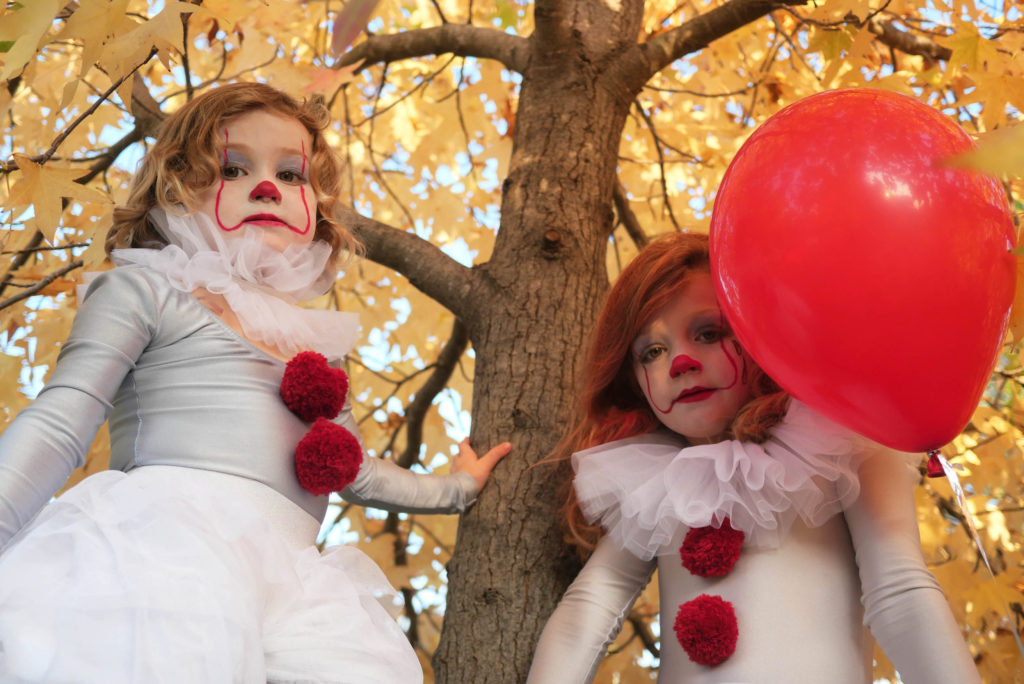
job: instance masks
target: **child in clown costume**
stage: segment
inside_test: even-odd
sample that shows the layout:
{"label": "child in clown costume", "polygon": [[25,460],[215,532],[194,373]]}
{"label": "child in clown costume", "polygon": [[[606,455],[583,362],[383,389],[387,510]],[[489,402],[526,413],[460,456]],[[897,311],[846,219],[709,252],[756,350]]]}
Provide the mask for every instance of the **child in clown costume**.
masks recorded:
{"label": "child in clown costume", "polygon": [[[92,281],[47,386],[0,438],[0,682],[263,682],[268,681],[421,682],[419,659],[377,597],[393,591],[381,571],[360,551],[342,545],[320,553],[314,545],[330,490],[355,503],[411,512],[461,512],[472,503],[507,444],[479,458],[464,442],[450,476],[417,475],[364,454],[346,397],[347,381],[335,366],[356,341],[356,315],[304,309],[295,304],[324,294],[336,277],[338,257],[356,245],[334,217],[340,178],[338,162],[323,138],[329,115],[319,102],[300,102],[268,86],[249,83],[219,87],[191,101],[168,118],[135,178],[128,203],[117,209],[107,245],[116,267]],[[109,419],[111,442],[110,470],[90,476],[51,503],[47,503],[80,464],[101,423]]]}
{"label": "child in clown costume", "polygon": [[919,457],[892,451],[838,426],[782,392],[740,347],[720,312],[710,274],[707,237],[677,233],[654,241],[625,269],[610,292],[594,329],[573,429],[562,445],[564,457],[571,455],[575,475],[564,510],[570,539],[590,557],[545,626],[528,679],[530,684],[589,683],[637,596],[658,569],[661,625],[659,682],[705,684],[731,682],[795,684],[862,684],[872,681],[872,637],[877,640],[908,684],[968,684],[980,679],[940,588],[922,559],[913,496]]}

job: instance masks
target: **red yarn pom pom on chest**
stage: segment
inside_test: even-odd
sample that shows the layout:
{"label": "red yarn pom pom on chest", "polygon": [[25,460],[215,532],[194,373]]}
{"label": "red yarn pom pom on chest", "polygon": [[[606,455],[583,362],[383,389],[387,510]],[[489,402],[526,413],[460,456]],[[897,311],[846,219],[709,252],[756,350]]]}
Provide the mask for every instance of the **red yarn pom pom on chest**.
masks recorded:
{"label": "red yarn pom pom on chest", "polygon": [[348,378],[343,370],[330,367],[325,357],[315,352],[302,352],[287,362],[280,386],[280,396],[287,407],[304,422],[313,422],[312,427],[296,446],[294,467],[299,484],[307,491],[318,496],[342,490],[354,481],[362,464],[362,450],[358,439],[346,428],[331,422],[343,409],[348,390]]}
{"label": "red yarn pom pom on chest", "polygon": [[303,352],[288,360],[279,392],[285,404],[293,413],[306,422],[311,422],[321,417],[331,419],[337,416],[343,407],[348,391],[348,378],[343,370],[330,367],[325,357],[315,352]]}
{"label": "red yarn pom pom on chest", "polygon": [[[673,627],[678,641],[692,662],[706,666],[715,666],[725,661],[734,653],[738,640],[738,624],[733,605],[719,596],[703,594],[680,605]],[[728,575],[733,569],[740,556],[745,536],[744,532],[733,529],[727,518],[719,528],[712,527],[690,528],[680,548],[680,556],[683,567],[695,575],[707,578],[719,578]]]}

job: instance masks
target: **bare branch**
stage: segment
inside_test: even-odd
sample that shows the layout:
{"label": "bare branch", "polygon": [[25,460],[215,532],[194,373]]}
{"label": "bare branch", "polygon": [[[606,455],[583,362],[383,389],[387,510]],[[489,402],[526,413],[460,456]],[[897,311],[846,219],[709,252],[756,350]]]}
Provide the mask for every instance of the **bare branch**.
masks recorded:
{"label": "bare branch", "polygon": [[783,0],[776,2],[765,0],[731,0],[724,4],[685,22],[678,27],[656,37],[621,55],[622,64],[629,71],[625,76],[625,83],[633,93],[637,92],[651,76],[681,57],[704,48],[712,42],[768,14],[773,10],[792,4],[803,4],[801,0]]}
{"label": "bare branch", "polygon": [[629,614],[628,619],[632,626],[636,634],[640,639],[645,649],[651,653],[656,658],[660,658],[660,650],[658,647],[658,641],[650,627],[650,617],[633,610]]}
{"label": "bare branch", "polygon": [[442,10],[437,0],[431,0],[431,1],[441,20],[443,24],[449,23]]}
{"label": "bare branch", "polygon": [[461,24],[446,23],[442,26],[390,34],[372,36],[346,53],[334,66],[338,68],[362,62],[361,68],[374,64],[430,55],[437,55],[449,53],[462,57],[471,56],[483,59],[495,59],[511,70],[520,72],[525,68],[528,47],[526,39],[493,29]]}
{"label": "bare branch", "polygon": [[476,276],[474,272],[443,253],[435,246],[412,233],[402,231],[369,218],[363,217],[351,208],[342,206],[338,210],[339,220],[351,230],[364,246],[367,258],[401,273],[417,288],[463,319],[471,315],[481,297],[479,289],[485,287],[484,280]]}
{"label": "bare branch", "polygon": [[[86,174],[74,181],[85,185],[98,175],[105,172],[128,146],[143,139],[144,136],[153,134],[156,128],[165,116],[147,90],[141,77],[135,74],[132,91],[132,108],[136,115],[135,127],[96,159]],[[24,265],[35,249],[40,247],[43,241],[42,233],[37,231],[23,250],[12,259],[11,264],[0,281],[0,295],[9,283],[13,273]],[[63,203],[67,203],[66,198]]]}
{"label": "bare branch", "polygon": [[427,413],[434,399],[446,386],[460,358],[466,349],[469,341],[468,330],[457,317],[452,328],[451,336],[440,353],[431,374],[417,392],[405,411],[406,447],[396,460],[397,465],[408,468],[418,460],[423,433],[423,425]]}
{"label": "bare branch", "polygon": [[638,100],[635,104],[637,110],[647,125],[653,140],[658,159],[659,173],[660,182],[663,198],[663,204],[676,231],[680,232],[681,228],[674,214],[671,204],[667,185],[665,167],[665,160],[662,148],[664,144],[657,132],[653,121]]}
{"label": "bare branch", "polygon": [[[107,99],[127,78],[135,76],[135,72],[151,59],[157,53],[154,49],[145,60],[110,86],[95,102],[72,122],[56,137],[47,151],[42,154],[30,158],[34,163],[44,164],[55,154],[61,143],[87,118],[92,115],[99,106],[104,103]],[[3,169],[5,173],[13,172],[19,168],[16,162],[10,162],[3,165]]]}
{"label": "bare branch", "polygon": [[28,252],[58,251],[83,247],[87,247],[91,243],[85,242],[81,242],[55,246],[46,246],[22,249],[20,250],[10,250],[0,251],[0,255],[17,254]]}
{"label": "bare branch", "polygon": [[60,277],[82,266],[84,262],[80,259],[75,259],[56,271],[46,276],[27,289],[0,302],[0,310],[8,307],[19,301],[26,299],[36,294]]}
{"label": "bare branch", "polygon": [[927,57],[937,60],[948,61],[952,56],[952,50],[942,46],[929,39],[899,29],[890,21],[883,21],[875,16],[868,22],[868,29],[877,36],[880,42],[892,48],[905,53]]}
{"label": "bare branch", "polygon": [[628,205],[628,200],[625,194],[625,191],[620,181],[616,180],[615,186],[613,192],[613,201],[619,218],[630,237],[636,246],[638,250],[646,246],[649,240],[634,213]]}

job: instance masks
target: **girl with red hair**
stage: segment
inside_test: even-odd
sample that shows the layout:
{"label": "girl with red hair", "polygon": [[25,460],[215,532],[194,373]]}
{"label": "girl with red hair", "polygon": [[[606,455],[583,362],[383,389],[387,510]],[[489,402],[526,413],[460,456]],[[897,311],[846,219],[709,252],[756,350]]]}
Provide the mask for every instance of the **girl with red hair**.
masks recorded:
{"label": "girl with red hair", "polygon": [[918,457],[894,452],[846,430],[788,396],[753,362],[734,337],[717,304],[705,235],[675,234],[654,240],[625,268],[608,295],[593,332],[572,429],[559,448],[559,458],[571,458],[575,474],[563,511],[568,539],[589,559],[545,626],[529,677],[530,684],[589,683],[637,596],[658,569],[661,607],[659,682],[859,683],[872,682],[872,637],[876,638],[907,682],[963,684],[980,679],[939,587],[922,560],[913,497]]}

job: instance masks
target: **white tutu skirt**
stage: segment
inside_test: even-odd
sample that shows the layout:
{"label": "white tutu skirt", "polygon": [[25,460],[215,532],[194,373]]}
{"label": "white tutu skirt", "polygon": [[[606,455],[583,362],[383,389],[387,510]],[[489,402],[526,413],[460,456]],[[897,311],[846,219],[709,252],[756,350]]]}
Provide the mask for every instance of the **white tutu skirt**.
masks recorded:
{"label": "white tutu skirt", "polygon": [[[860,489],[858,470],[865,457],[885,448],[827,419],[793,399],[786,416],[773,430],[770,440],[762,444],[732,441],[681,448],[686,443],[670,433],[658,432],[605,444],[573,454],[574,485],[582,511],[589,521],[600,524],[619,546],[646,560],[662,553],[675,553],[689,528],[720,527],[729,518],[732,527],[745,533],[747,545],[758,548],[776,548],[797,518],[810,527],[821,526],[859,497]],[[893,451],[893,458],[908,457]]]}
{"label": "white tutu skirt", "polygon": [[178,467],[146,466],[127,474],[111,471],[93,475],[45,507],[0,553],[0,682],[92,683],[365,682],[421,682],[422,669],[404,634],[377,598],[394,592],[379,568],[363,553],[351,547],[334,547],[322,554],[312,545],[319,524],[300,508],[265,485],[228,475]]}

